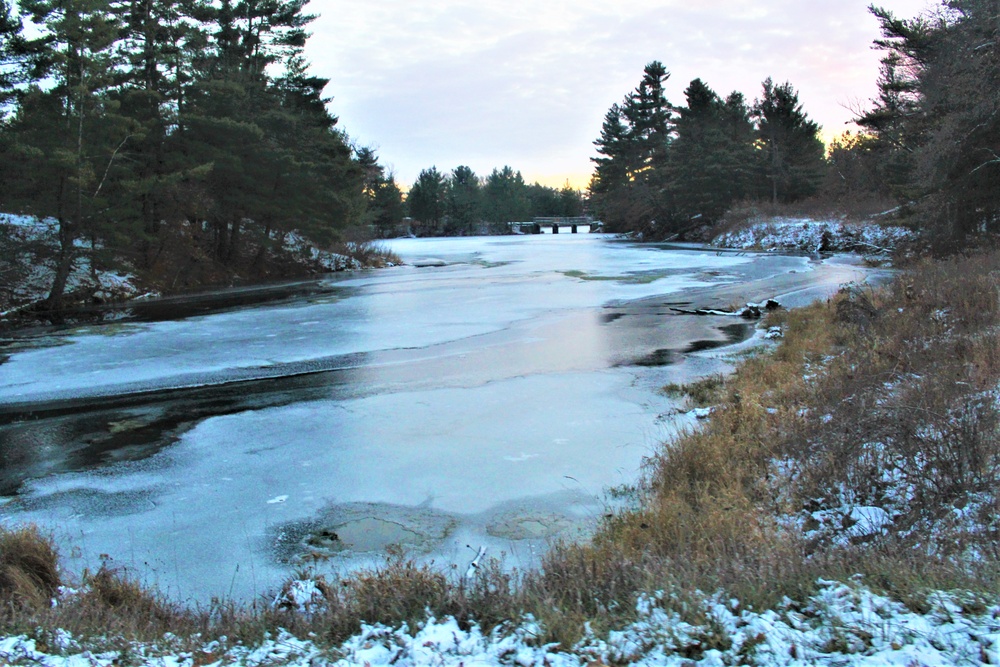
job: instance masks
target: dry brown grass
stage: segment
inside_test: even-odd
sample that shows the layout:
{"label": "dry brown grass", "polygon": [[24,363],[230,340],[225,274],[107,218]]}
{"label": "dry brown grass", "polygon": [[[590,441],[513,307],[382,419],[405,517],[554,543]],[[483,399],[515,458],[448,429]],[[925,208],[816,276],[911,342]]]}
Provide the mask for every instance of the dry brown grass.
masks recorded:
{"label": "dry brown grass", "polygon": [[[987,254],[913,267],[884,291],[852,286],[827,302],[770,316],[768,325],[781,324],[787,333],[775,352],[747,360],[715,398],[716,408],[705,427],[665,446],[650,467],[639,510],[620,513],[607,520],[591,544],[565,547],[550,554],[541,576],[563,618],[553,640],[572,640],[574,623],[605,618],[607,625],[623,620],[612,608],[628,609],[629,591],[665,589],[687,600],[697,591],[723,590],[750,606],[769,607],[786,595],[798,600],[814,590],[818,577],[844,579],[860,573],[868,583],[907,601],[918,600],[926,588],[962,586],[992,590],[998,585],[998,530],[996,490],[1000,485],[1000,443],[995,390],[1000,379],[1000,295],[997,290],[1000,257]],[[890,533],[862,544],[810,539],[787,521],[813,510],[835,508],[844,502],[882,507],[897,514]],[[897,509],[888,502],[884,477],[889,459],[913,494]],[[945,519],[978,499],[981,503],[967,527],[950,526]],[[572,588],[573,581],[587,581],[586,589]]]}
{"label": "dry brown grass", "polygon": [[355,259],[365,268],[384,268],[389,266],[402,264],[402,260],[384,244],[373,240],[364,240],[362,241],[351,241],[341,242],[333,245],[330,251]]}
{"label": "dry brown grass", "polygon": [[[53,630],[60,628],[79,636],[115,636],[154,640],[169,631],[181,633],[196,626],[195,616],[190,612],[170,603],[123,572],[106,567],[93,574],[86,573],[79,582],[65,582],[58,568],[58,555],[51,537],[44,535],[33,525],[13,528],[0,528],[0,630],[17,632],[35,632],[38,628]],[[78,592],[61,595],[60,587],[72,583]]]}
{"label": "dry brown grass", "polygon": [[703,407],[714,405],[720,398],[726,380],[721,374],[716,374],[684,384],[672,383],[663,387],[661,391],[668,396],[689,398],[691,403],[696,407]]}
{"label": "dry brown grass", "polygon": [[89,631],[92,624],[126,636],[159,636],[178,627],[191,627],[193,620],[188,611],[168,601],[155,591],[144,585],[125,571],[104,566],[94,574],[85,573],[78,598],[74,603],[85,619],[84,631]]}
{"label": "dry brown grass", "polygon": [[[803,389],[798,400],[810,410],[781,442],[781,454],[795,461],[801,470],[796,496],[832,499],[848,488],[855,504],[882,506],[899,515],[895,522],[897,535],[955,556],[971,548],[997,556],[996,488],[1000,481],[1000,419],[996,392],[1000,375],[1000,294],[997,287],[1000,259],[993,253],[939,263],[924,262],[906,273],[888,289],[878,292],[855,289],[843,291],[835,303],[833,316],[844,350],[829,362],[826,372]],[[973,502],[981,516],[970,524],[980,536],[977,540],[947,518]],[[908,489],[906,498],[894,496],[899,487]],[[938,534],[931,541],[926,533],[932,526]],[[888,474],[896,480],[890,485],[885,481]]]}
{"label": "dry brown grass", "polygon": [[49,605],[52,598],[56,596],[61,582],[58,567],[58,554],[50,539],[40,533],[36,526],[29,525],[12,529],[0,528],[0,603],[6,608],[20,609],[25,608],[30,610],[43,608]]}

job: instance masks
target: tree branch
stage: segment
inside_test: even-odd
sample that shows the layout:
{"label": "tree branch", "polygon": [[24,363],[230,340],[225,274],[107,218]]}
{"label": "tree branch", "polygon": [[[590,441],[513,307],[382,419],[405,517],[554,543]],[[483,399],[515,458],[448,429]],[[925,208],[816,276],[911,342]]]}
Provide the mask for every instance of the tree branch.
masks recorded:
{"label": "tree branch", "polygon": [[114,151],[109,160],[101,181],[94,193],[92,198],[96,199],[103,187],[105,183],[112,165],[117,155],[131,137],[133,135],[129,134],[122,141]]}

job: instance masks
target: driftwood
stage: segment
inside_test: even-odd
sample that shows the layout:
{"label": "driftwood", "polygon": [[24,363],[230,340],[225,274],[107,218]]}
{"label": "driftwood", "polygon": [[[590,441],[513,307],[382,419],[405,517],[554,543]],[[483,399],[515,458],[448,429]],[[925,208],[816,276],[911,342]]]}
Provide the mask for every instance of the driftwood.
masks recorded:
{"label": "driftwood", "polygon": [[476,556],[470,563],[465,576],[468,578],[475,576],[480,566],[480,562],[486,553],[486,546],[480,546]]}
{"label": "driftwood", "polygon": [[669,309],[680,314],[694,315],[737,316],[746,319],[758,319],[762,317],[764,313],[781,308],[781,304],[772,298],[759,303],[748,303],[741,309],[734,311],[727,311],[723,310],[702,308],[692,310],[673,307]]}

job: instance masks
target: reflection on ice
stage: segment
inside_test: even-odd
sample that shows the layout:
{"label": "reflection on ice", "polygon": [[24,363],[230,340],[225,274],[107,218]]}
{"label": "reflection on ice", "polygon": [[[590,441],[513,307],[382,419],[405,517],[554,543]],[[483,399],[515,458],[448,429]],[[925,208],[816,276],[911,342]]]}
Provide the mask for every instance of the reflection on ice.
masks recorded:
{"label": "reflection on ice", "polygon": [[[425,252],[456,262],[488,261],[488,268],[474,262],[429,270],[402,266],[342,282],[357,288],[356,296],[327,302],[299,301],[173,321],[130,326],[108,340],[102,327],[66,339],[71,344],[16,353],[0,370],[0,401],[19,402],[152,390],[224,382],[231,372],[245,378],[274,376],[272,367],[295,364],[295,372],[307,372],[309,361],[322,360],[324,371],[351,362],[351,355],[378,350],[424,347],[501,330],[511,323],[556,310],[595,307],[609,301],[667,293],[708,283],[698,271],[734,267],[751,261],[747,258],[713,253],[674,253],[580,237],[491,237],[472,239],[421,239],[393,241],[392,248],[405,259],[416,260]],[[592,283],[563,275],[569,270],[624,276],[642,266],[677,274],[650,284]]]}

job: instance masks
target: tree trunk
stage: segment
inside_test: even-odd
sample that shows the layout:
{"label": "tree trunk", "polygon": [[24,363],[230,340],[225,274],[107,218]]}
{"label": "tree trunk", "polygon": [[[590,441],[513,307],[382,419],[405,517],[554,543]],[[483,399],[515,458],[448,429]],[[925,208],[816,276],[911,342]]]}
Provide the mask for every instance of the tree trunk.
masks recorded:
{"label": "tree trunk", "polygon": [[59,218],[59,237],[60,247],[53,284],[45,303],[45,309],[50,310],[59,310],[62,306],[63,298],[70,273],[71,273],[75,257],[74,248],[74,235],[71,229],[71,225],[65,219]]}
{"label": "tree trunk", "polygon": [[226,251],[228,239],[228,223],[223,220],[217,220],[213,222],[213,234],[214,256],[217,261],[224,262],[226,257]]}
{"label": "tree trunk", "polygon": [[229,238],[228,246],[224,263],[229,264],[236,258],[239,237],[241,226],[241,220],[237,219],[232,222],[231,231]]}
{"label": "tree trunk", "polygon": [[267,249],[270,242],[271,226],[268,222],[264,231],[261,243],[259,248],[252,263],[252,270],[255,274],[259,274],[263,265]]}

